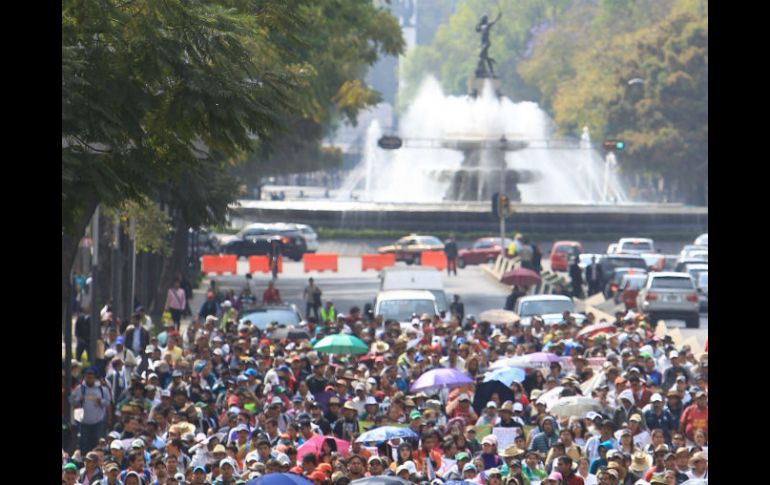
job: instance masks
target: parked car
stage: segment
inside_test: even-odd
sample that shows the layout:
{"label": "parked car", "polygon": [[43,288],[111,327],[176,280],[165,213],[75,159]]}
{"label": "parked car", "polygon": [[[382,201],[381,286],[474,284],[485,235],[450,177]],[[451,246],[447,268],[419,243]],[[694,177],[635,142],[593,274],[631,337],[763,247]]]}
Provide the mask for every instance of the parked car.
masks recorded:
{"label": "parked car", "polygon": [[[625,275],[641,275],[646,278],[647,273],[646,269],[642,269],[637,267],[618,267],[613,270],[613,277],[606,283],[604,290],[604,296],[608,299],[613,298],[621,291],[622,287],[621,283],[622,279]],[[620,302],[617,298],[615,302]]]}
{"label": "parked car", "polygon": [[610,244],[609,244],[607,249],[606,254],[615,254],[617,251],[617,247],[618,247],[617,243],[612,243]]}
{"label": "parked car", "polygon": [[380,278],[381,282],[380,287],[380,291],[395,290],[423,290],[431,292],[434,295],[439,312],[443,315],[447,315],[449,310],[449,304],[444,289],[444,285],[441,273],[434,268],[430,267],[412,267],[394,266],[383,270],[380,274]]}
{"label": "parked car", "polygon": [[306,250],[305,240],[300,231],[277,225],[263,224],[252,224],[247,226],[234,236],[227,237],[220,240],[220,251],[225,254],[234,254],[240,257],[247,257],[257,255],[269,255],[272,241],[276,240],[280,243],[282,255],[296,261],[300,261]]}
{"label": "parked car", "polygon": [[[458,250],[458,267],[463,268],[467,265],[475,265],[487,263],[494,263],[501,252],[500,243],[500,237],[484,237],[476,240],[471,248],[466,248]],[[514,241],[506,238],[504,241],[505,249]]]}
{"label": "parked car", "polygon": [[698,290],[699,296],[699,308],[701,312],[708,312],[708,270],[703,272],[699,273],[698,278],[696,281],[696,286]]}
{"label": "parked car", "polygon": [[633,255],[612,254],[612,255],[604,255],[599,263],[602,270],[602,278],[601,285],[603,289],[606,286],[608,282],[613,279],[615,270],[617,268],[637,268],[646,271],[647,269],[647,263],[642,257]]}
{"label": "parked car", "polygon": [[637,296],[637,307],[649,316],[650,322],[654,327],[659,319],[671,318],[684,320],[688,328],[699,328],[699,301],[696,287],[692,278],[688,273],[672,272],[655,272],[648,275],[647,282]]}
{"label": "parked car", "polygon": [[695,245],[704,246],[708,247],[708,233],[705,233],[696,238],[694,242]]}
{"label": "parked car", "polygon": [[617,248],[615,252],[618,254],[638,254],[651,253],[655,252],[654,243],[652,239],[646,238],[621,238],[618,242]]}
{"label": "parked car", "polygon": [[679,258],[683,260],[686,259],[692,259],[691,256],[692,254],[697,252],[708,251],[708,246],[696,245],[692,245],[685,245],[682,249],[679,254]]}
{"label": "parked car", "polygon": [[284,224],[275,224],[274,227],[278,228],[282,228],[290,230],[295,230],[299,231],[305,240],[306,252],[311,253],[316,253],[319,247],[318,239],[317,235],[311,226],[304,224],[286,223]]}
{"label": "parked car", "polygon": [[638,273],[636,274],[626,274],[621,278],[619,286],[620,289],[616,298],[616,302],[622,302],[627,310],[636,310],[637,306],[637,299],[638,293],[645,285],[647,278],[647,273]]}
{"label": "parked car", "polygon": [[256,327],[263,330],[272,322],[276,322],[280,325],[293,326],[298,326],[302,320],[302,318],[296,306],[292,304],[280,304],[276,305],[261,305],[251,308],[238,322],[242,324],[246,321],[250,321]]}
{"label": "parked car", "polygon": [[550,254],[550,259],[551,271],[567,271],[568,269],[570,257],[578,257],[583,250],[581,244],[576,241],[558,241],[553,244]]}
{"label": "parked car", "polygon": [[412,234],[401,238],[393,244],[379,247],[377,251],[381,254],[395,253],[396,257],[396,261],[403,261],[409,264],[420,264],[421,254],[424,251],[444,251],[444,242],[433,236]]}
{"label": "parked car", "polygon": [[640,255],[645,261],[647,263],[647,267],[649,271],[662,271],[664,267],[665,263],[665,256],[661,254],[657,253],[645,253]]}
{"label": "parked car", "polygon": [[516,302],[514,312],[520,316],[522,325],[530,325],[533,316],[537,316],[542,317],[546,324],[549,325],[562,321],[564,312],[568,311],[574,315],[578,323],[582,323],[585,319],[585,315],[575,313],[575,308],[573,300],[568,297],[560,295],[534,295],[530,296],[520,297]]}
{"label": "parked car", "polygon": [[400,322],[402,329],[412,328],[412,319],[415,314],[418,318],[424,313],[431,315],[440,314],[433,294],[424,290],[389,290],[379,292],[375,300],[374,311],[374,315],[382,315],[385,321],[393,319]]}
{"label": "parked car", "polygon": [[697,265],[708,264],[708,261],[703,259],[686,259],[684,260],[678,260],[674,270],[677,272],[688,272],[688,268],[693,265]]}

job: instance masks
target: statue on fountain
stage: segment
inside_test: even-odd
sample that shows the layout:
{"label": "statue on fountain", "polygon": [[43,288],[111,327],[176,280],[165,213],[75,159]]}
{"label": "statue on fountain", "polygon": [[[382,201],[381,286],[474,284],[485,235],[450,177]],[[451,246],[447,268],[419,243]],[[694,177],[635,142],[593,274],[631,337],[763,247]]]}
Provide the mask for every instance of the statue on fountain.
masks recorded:
{"label": "statue on fountain", "polygon": [[479,62],[475,73],[477,78],[494,78],[494,59],[490,58],[488,54],[489,47],[491,46],[490,37],[490,31],[493,25],[499,21],[502,15],[500,11],[497,17],[493,22],[488,22],[488,19],[487,15],[483,15],[476,27],[476,32],[481,32],[481,50],[479,56]]}

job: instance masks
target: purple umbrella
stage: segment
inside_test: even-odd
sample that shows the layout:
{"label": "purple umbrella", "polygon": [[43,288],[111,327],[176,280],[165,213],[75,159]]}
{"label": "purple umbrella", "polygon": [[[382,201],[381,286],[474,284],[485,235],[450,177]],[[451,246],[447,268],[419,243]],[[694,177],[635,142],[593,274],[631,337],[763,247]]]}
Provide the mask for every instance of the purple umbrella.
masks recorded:
{"label": "purple umbrella", "polygon": [[427,371],[418,378],[411,387],[411,391],[424,391],[435,390],[458,387],[476,382],[469,376],[453,368],[440,368]]}
{"label": "purple umbrella", "polygon": [[521,357],[523,361],[524,360],[532,364],[547,364],[553,362],[559,362],[563,358],[555,354],[543,352],[534,352],[536,353],[526,354]]}

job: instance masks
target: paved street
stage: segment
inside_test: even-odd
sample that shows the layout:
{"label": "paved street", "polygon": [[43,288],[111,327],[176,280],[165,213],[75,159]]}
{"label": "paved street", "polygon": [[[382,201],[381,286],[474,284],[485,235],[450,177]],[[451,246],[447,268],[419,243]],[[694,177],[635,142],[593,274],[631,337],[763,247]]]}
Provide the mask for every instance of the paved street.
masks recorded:
{"label": "paved street", "polygon": [[[279,275],[277,285],[284,300],[297,305],[300,312],[304,314],[304,303],[302,299],[302,292],[308,278],[312,276],[323,292],[323,300],[331,299],[339,312],[347,313],[353,305],[363,308],[364,304],[373,301],[379,289],[378,273],[374,271],[361,272],[359,257],[339,257],[339,273],[321,272],[304,273],[301,262],[284,262],[284,274]],[[502,308],[510,288],[497,282],[482,270],[480,266],[469,266],[458,271],[458,277],[450,277],[443,273],[447,298],[451,300],[453,294],[459,294],[465,305],[466,314],[477,315],[487,309]],[[708,314],[701,314],[700,329],[686,329],[683,321],[674,320],[666,322],[670,328],[679,328],[684,340],[693,335],[702,346],[708,334]],[[246,276],[215,276],[218,285],[224,288],[242,288]],[[205,298],[205,288],[201,288],[192,302],[196,313]],[[269,279],[267,275],[254,273],[259,288],[265,288]],[[245,273],[247,269],[246,261],[242,259],[239,263],[239,272]]]}

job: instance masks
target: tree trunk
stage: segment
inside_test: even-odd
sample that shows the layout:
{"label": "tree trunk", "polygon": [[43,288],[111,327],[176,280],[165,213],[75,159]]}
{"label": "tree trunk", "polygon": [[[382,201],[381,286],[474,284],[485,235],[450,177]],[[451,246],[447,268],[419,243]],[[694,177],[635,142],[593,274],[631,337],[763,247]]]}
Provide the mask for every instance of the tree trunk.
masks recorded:
{"label": "tree trunk", "polygon": [[64,328],[64,323],[66,311],[65,306],[66,299],[70,298],[71,290],[71,279],[70,277],[75,258],[77,254],[79,243],[84,234],[99,203],[98,197],[93,195],[86,200],[80,215],[71,231],[63,231],[62,239],[62,323]]}
{"label": "tree trunk", "polygon": [[174,223],[172,245],[170,253],[166,255],[163,261],[163,266],[155,294],[155,298],[150,313],[155,324],[159,329],[166,299],[167,292],[177,275],[183,271],[185,267],[187,257],[188,241],[188,232],[189,226],[184,220],[181,214],[177,213],[174,219]]}

